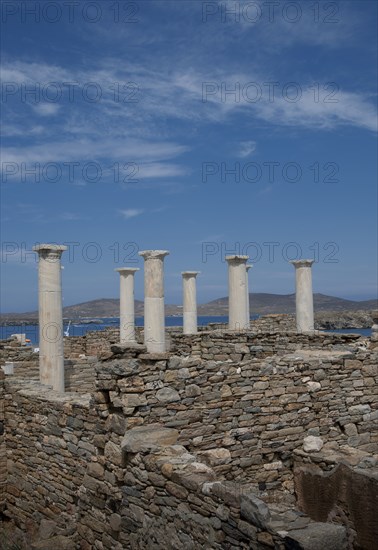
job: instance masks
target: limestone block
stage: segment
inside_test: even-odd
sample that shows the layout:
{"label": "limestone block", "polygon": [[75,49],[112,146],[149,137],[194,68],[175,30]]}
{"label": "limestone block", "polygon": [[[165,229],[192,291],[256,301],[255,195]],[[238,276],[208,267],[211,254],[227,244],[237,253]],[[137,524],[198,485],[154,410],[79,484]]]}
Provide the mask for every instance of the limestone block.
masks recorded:
{"label": "limestone block", "polygon": [[222,464],[226,464],[231,462],[231,454],[229,450],[224,448],[219,448],[217,449],[212,449],[204,451],[198,452],[198,456],[203,457],[204,461],[211,466],[216,466]]}
{"label": "limestone block", "polygon": [[126,432],[121,444],[121,447],[124,452],[135,453],[142,452],[146,452],[158,446],[166,446],[173,445],[176,443],[179,433],[177,430],[170,428],[165,428],[158,424],[151,424],[147,426],[136,427]]}
{"label": "limestone block", "polygon": [[178,401],[180,400],[180,396],[178,392],[175,389],[166,387],[162,388],[156,392],[156,397],[160,402],[167,403]]}
{"label": "limestone block", "polygon": [[320,437],[312,436],[308,436],[304,438],[303,443],[303,448],[305,452],[316,452],[320,451],[323,446],[323,441]]}
{"label": "limestone block", "polygon": [[291,545],[297,543],[298,547],[305,550],[323,550],[327,548],[334,550],[345,550],[348,546],[346,532],[346,530],[343,526],[329,523],[311,523],[304,529],[297,529],[290,532],[285,539],[289,546],[290,547],[297,547]]}
{"label": "limestone block", "polygon": [[242,494],[241,499],[241,503],[240,512],[241,518],[243,518],[250,522],[251,524],[265,530],[267,524],[270,519],[270,513],[268,508],[266,504],[256,496],[251,493],[246,494]]}

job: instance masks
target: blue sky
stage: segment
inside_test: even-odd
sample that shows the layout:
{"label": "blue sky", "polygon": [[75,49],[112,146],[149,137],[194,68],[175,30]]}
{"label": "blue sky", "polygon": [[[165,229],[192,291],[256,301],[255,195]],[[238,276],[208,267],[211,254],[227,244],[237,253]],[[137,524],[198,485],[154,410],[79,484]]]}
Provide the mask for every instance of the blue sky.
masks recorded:
{"label": "blue sky", "polygon": [[181,303],[181,270],[199,270],[198,297],[200,303],[227,295],[226,252],[251,255],[250,288],[252,292],[290,293],[294,291],[294,269],[287,261],[298,257],[315,258],[313,269],[314,291],[352,299],[371,299],[377,294],[377,133],[377,2],[366,0],[358,2],[219,2],[148,0],[135,2],[78,2],[19,2],[2,2],[2,174],[1,193],[2,225],[1,302],[3,311],[25,311],[37,308],[37,265],[30,248],[40,242],[71,243],[63,258],[63,292],[65,305],[101,298],[118,297],[119,279],[113,269],[127,265],[142,268],[136,277],[136,298],[143,299],[143,261],[136,252],[153,248],[170,250],[165,262],[166,302]]}

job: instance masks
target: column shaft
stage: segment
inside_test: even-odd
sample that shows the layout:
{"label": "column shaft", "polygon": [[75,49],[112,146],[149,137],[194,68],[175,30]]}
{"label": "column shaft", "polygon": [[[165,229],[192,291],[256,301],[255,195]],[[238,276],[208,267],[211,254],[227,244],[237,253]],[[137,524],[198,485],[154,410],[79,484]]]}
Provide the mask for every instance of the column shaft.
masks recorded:
{"label": "column shaft", "polygon": [[247,322],[246,317],[247,313],[246,296],[246,261],[248,260],[248,256],[227,256],[229,280],[229,330],[245,330],[247,327]]}
{"label": "column shaft", "polygon": [[297,260],[290,262],[294,265],[296,272],[296,326],[298,332],[310,332],[314,331],[314,314],[313,301],[312,278],[312,274],[311,267],[313,263],[313,260]]}
{"label": "column shaft", "polygon": [[145,263],[144,270],[144,341],[148,352],[153,353],[162,353],[166,351],[165,332],[164,286],[164,272],[163,261],[165,256],[170,253],[167,251],[155,251],[152,250],[139,252],[140,256],[144,257]]}
{"label": "column shaft", "polygon": [[135,310],[134,287],[134,276],[137,271],[139,271],[139,268],[121,268],[114,270],[119,272],[120,276],[120,342],[123,344],[132,344],[136,342],[135,333]]}
{"label": "column shaft", "polygon": [[197,333],[197,309],[196,286],[196,276],[201,272],[186,272],[182,272],[183,282],[183,334],[193,334]]}
{"label": "column shaft", "polygon": [[40,383],[53,386],[54,390],[64,392],[65,388],[64,381],[63,323],[62,310],[61,267],[60,259],[63,251],[68,249],[66,246],[47,244],[34,247],[33,250],[38,253],[39,257],[39,361]]}
{"label": "column shaft", "polygon": [[249,282],[248,274],[249,270],[252,266],[253,265],[246,265],[246,317],[247,327],[250,328],[250,311]]}

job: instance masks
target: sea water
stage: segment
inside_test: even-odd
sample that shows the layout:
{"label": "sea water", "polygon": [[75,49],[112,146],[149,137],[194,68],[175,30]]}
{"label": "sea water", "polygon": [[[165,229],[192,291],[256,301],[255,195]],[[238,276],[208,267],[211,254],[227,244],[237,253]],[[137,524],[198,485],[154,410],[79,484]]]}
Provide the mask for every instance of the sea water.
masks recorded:
{"label": "sea water", "polygon": [[[69,328],[69,336],[82,336],[91,331],[99,331],[109,327],[119,328],[119,318],[112,317],[110,318],[98,318],[102,323],[82,322],[71,322]],[[12,334],[19,333],[26,333],[26,338],[30,340],[31,345],[37,345],[39,341],[39,329],[37,324],[33,325],[0,325],[0,339],[8,339]],[[198,326],[205,326],[211,323],[228,323],[228,316],[198,316]],[[354,329],[343,329],[328,331],[330,333],[353,333],[360,334],[367,337],[371,336],[371,329],[356,328]],[[183,326],[183,316],[170,316],[165,318],[166,327],[179,326]],[[143,326],[144,322],[144,317],[136,317],[135,322],[136,326]],[[68,323],[64,323],[64,332],[68,327]],[[251,320],[258,318],[260,316],[251,316]]]}

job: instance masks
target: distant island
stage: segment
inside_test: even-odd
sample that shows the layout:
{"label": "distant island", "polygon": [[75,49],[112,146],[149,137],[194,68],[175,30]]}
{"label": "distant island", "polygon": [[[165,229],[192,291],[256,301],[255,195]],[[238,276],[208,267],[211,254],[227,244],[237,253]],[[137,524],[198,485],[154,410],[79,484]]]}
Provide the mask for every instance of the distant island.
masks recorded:
{"label": "distant island", "polygon": [[[315,317],[318,322],[320,328],[363,328],[371,326],[371,310],[378,308],[378,301],[374,299],[362,301],[356,301],[315,293],[314,300]],[[73,320],[86,319],[86,322],[93,322],[105,317],[119,317],[119,299],[104,298],[64,307],[63,312],[63,318]],[[295,314],[295,294],[285,294],[251,293],[249,297],[251,315],[282,314]],[[228,297],[223,297],[198,306],[198,316],[228,316]],[[26,322],[32,323],[38,320],[38,311],[20,313],[4,313],[0,315],[0,324],[20,324]],[[167,304],[165,308],[166,316],[182,316],[182,305]],[[143,301],[135,300],[135,316],[143,316]]]}

